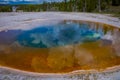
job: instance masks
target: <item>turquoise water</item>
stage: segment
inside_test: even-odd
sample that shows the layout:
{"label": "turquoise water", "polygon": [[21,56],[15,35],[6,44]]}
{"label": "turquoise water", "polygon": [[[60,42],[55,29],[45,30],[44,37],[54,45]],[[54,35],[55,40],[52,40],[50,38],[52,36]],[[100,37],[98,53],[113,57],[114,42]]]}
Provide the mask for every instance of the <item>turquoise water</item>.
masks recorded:
{"label": "turquoise water", "polygon": [[52,47],[61,46],[73,44],[88,42],[91,42],[96,41],[100,39],[103,33],[99,30],[96,31],[96,29],[91,29],[89,25],[85,24],[71,23],[61,23],[63,24],[52,25],[44,26],[40,26],[37,28],[25,31],[21,34],[19,35],[17,39],[20,44],[24,46],[31,47],[44,48],[48,48]]}

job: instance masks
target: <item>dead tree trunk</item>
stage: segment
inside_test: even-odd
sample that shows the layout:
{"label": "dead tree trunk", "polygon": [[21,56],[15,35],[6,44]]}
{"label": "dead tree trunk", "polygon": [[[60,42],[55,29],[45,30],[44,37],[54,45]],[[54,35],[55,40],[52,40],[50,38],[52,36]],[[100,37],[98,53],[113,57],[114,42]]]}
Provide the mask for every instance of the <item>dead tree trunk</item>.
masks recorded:
{"label": "dead tree trunk", "polygon": [[68,10],[67,9],[67,0],[64,0],[64,11]]}
{"label": "dead tree trunk", "polygon": [[16,6],[12,6],[12,12],[16,12],[18,7]]}
{"label": "dead tree trunk", "polygon": [[101,0],[98,0],[98,11],[101,12]]}
{"label": "dead tree trunk", "polygon": [[87,1],[85,0],[83,2],[83,12],[86,12]]}

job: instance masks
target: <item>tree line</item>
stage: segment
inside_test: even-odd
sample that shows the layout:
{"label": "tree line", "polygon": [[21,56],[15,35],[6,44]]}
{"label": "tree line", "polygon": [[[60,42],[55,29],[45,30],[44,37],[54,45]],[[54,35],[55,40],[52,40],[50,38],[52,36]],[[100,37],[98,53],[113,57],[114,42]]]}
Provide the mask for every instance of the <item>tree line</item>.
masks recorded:
{"label": "tree line", "polygon": [[[73,12],[71,11],[76,12],[74,11],[79,12],[103,12],[109,10],[110,6],[120,6],[120,0],[65,0],[61,2],[44,2],[41,4],[35,4],[19,5],[15,5],[13,6],[17,6],[17,10],[21,10],[26,12],[30,12],[32,11],[36,12],[43,11],[62,11]],[[5,6],[0,6],[0,12],[7,12],[5,11],[9,12],[13,10],[10,8],[14,5],[7,5]]]}

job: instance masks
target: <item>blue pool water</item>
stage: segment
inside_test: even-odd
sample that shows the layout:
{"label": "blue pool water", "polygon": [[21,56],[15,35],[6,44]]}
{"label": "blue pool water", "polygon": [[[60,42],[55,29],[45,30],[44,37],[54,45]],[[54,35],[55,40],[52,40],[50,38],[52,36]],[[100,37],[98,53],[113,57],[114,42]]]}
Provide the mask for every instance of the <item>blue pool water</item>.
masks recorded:
{"label": "blue pool water", "polygon": [[70,20],[66,20],[64,21],[60,21],[62,22],[49,25],[46,23],[43,27],[43,25],[31,27],[21,27],[21,29],[17,29],[5,30],[0,31],[0,65],[9,67],[22,70],[34,72],[47,73],[53,73],[68,72],[76,70],[82,70],[97,69],[97,70],[101,69],[105,69],[109,67],[120,65],[120,29],[115,27],[104,24],[99,23],[80,21]]}
{"label": "blue pool water", "polygon": [[44,26],[40,26],[37,28],[25,31],[20,35],[19,35],[17,39],[20,44],[24,46],[31,47],[43,48],[47,48],[61,46],[73,44],[75,44],[87,42],[91,42],[96,41],[100,39],[103,33],[103,32],[99,30],[95,31],[97,30],[94,28],[93,29],[87,24],[70,23],[69,23],[60,23],[62,24],[52,25]]}

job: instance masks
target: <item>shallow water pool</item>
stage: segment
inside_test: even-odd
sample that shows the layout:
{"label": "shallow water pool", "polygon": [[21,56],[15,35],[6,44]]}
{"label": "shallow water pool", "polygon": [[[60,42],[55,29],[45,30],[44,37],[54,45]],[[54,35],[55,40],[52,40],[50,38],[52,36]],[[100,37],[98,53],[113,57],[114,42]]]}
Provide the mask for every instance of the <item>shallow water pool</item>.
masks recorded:
{"label": "shallow water pool", "polygon": [[47,73],[57,73],[68,72],[76,70],[86,70],[95,69],[99,70],[104,69],[115,66],[120,65],[120,29],[109,25],[91,22],[83,21],[69,20],[65,20],[57,24],[46,25],[46,26],[41,25],[31,29],[27,30],[9,30],[1,31],[0,34],[0,65],[21,70],[34,72]]}

